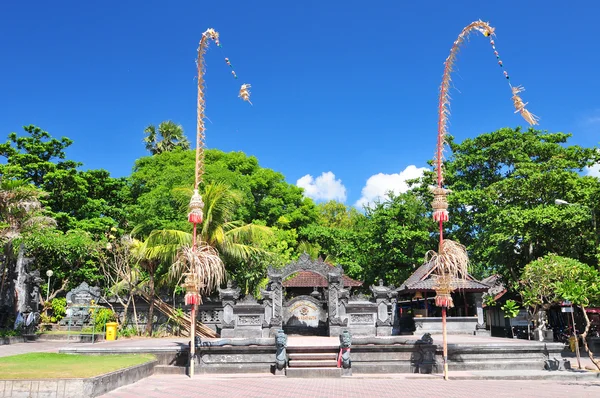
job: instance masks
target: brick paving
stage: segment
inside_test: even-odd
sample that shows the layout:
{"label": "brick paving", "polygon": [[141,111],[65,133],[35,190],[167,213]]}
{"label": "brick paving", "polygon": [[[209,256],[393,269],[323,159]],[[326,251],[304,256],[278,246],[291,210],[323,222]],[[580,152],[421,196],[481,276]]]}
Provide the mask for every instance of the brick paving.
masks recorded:
{"label": "brick paving", "polygon": [[179,375],[155,375],[134,384],[120,388],[101,397],[128,398],[151,398],[174,397],[180,398],[203,397],[229,397],[251,398],[279,396],[292,398],[331,397],[358,398],[375,397],[379,398],[408,396],[409,397],[484,397],[488,398],[505,397],[522,397],[600,397],[600,382],[538,381],[454,380],[449,381],[430,379],[383,378],[303,379],[292,379],[275,376],[268,377],[258,376],[232,377],[214,376],[198,376],[193,379]]}

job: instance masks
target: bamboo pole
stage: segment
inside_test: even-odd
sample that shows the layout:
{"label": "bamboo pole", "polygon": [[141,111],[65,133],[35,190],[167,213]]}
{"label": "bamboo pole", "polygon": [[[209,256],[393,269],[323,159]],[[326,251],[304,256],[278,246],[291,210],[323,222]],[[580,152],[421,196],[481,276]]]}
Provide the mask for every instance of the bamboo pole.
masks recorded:
{"label": "bamboo pole", "polygon": [[442,323],[443,345],[443,370],[444,380],[448,380],[448,358],[447,339],[446,308],[447,307],[442,307]]}

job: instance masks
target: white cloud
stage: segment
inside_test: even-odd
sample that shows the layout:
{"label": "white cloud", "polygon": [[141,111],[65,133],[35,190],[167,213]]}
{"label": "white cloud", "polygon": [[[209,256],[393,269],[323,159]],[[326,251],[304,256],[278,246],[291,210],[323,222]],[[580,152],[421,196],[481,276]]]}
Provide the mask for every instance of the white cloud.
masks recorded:
{"label": "white cloud", "polygon": [[323,201],[336,200],[344,203],[346,199],[346,188],[339,179],[336,179],[335,174],[330,171],[328,172],[324,172],[315,179],[313,176],[308,174],[297,180],[296,185],[304,189],[304,195],[315,200],[325,200]]}
{"label": "white cloud", "polygon": [[409,165],[404,170],[399,173],[391,174],[385,174],[381,173],[371,176],[367,181],[361,192],[361,198],[354,204],[358,209],[372,204],[377,200],[384,200],[388,198],[387,193],[392,191],[396,194],[406,192],[409,188],[406,182],[408,180],[419,178],[427,168],[418,168],[414,165]]}
{"label": "white cloud", "polygon": [[599,178],[600,178],[600,163],[598,163],[590,167],[586,167],[586,174],[589,176],[593,176]]}

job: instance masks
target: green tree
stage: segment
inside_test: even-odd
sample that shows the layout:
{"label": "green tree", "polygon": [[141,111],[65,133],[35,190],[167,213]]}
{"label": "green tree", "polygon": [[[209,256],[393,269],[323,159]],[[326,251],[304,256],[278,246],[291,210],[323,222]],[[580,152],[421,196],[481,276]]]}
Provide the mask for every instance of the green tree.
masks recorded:
{"label": "green tree", "polygon": [[94,283],[102,281],[102,275],[98,267],[99,250],[104,242],[96,240],[89,232],[74,230],[65,232],[52,228],[46,228],[29,233],[23,236],[21,240],[25,247],[27,255],[34,258],[34,267],[40,270],[42,274],[49,269],[53,270],[55,279],[59,281],[60,291],[76,286],[82,282]]}
{"label": "green tree", "polygon": [[101,235],[106,229],[116,225],[123,227],[127,224],[123,207],[128,201],[128,192],[125,179],[113,179],[106,170],[94,170],[80,171],[76,169],[82,164],[66,159],[65,151],[73,142],[64,136],[59,140],[51,137],[49,133],[34,126],[24,126],[26,135],[18,137],[16,133],[10,133],[7,142],[0,144],[0,156],[6,157],[6,164],[0,164],[0,174],[4,180],[19,179],[27,181],[47,193],[39,198],[47,213],[57,221],[59,229],[66,231],[70,229],[82,229],[93,233],[97,236]]}
{"label": "green tree", "polygon": [[[371,271],[364,252],[366,234],[349,229],[322,226],[317,224],[313,224],[301,229],[298,234],[301,241],[306,243],[298,247],[299,254],[305,251],[312,255],[316,254],[331,263],[338,263],[343,266],[345,274],[354,279],[362,279],[365,275],[365,271]],[[366,282],[372,282],[375,280],[374,276]],[[308,242],[312,247],[305,244]]]}
{"label": "green tree", "polygon": [[69,170],[74,169],[82,164],[69,160],[64,160],[66,156],[64,150],[74,142],[64,136],[59,140],[51,137],[49,133],[36,126],[29,125],[22,128],[28,135],[20,136],[13,132],[8,135],[8,139],[4,144],[0,144],[0,156],[6,157],[6,165],[0,165],[1,174],[6,178],[24,180],[29,181],[38,187],[42,187],[47,173],[59,170]]}
{"label": "green tree", "polygon": [[317,206],[319,216],[318,221],[320,225],[327,227],[350,229],[356,228],[363,220],[364,216],[353,207],[347,206],[332,199],[330,202],[320,203]]}
{"label": "green tree", "polygon": [[388,200],[377,203],[371,208],[366,209],[366,223],[365,228],[366,238],[362,244],[362,248],[366,256],[364,263],[364,276],[365,283],[373,283],[380,278],[384,278],[388,283],[399,285],[413,272],[415,266],[422,264],[426,252],[436,245],[433,235],[435,224],[431,221],[429,205],[420,198],[415,192],[410,191],[396,195],[390,191]]}
{"label": "green tree", "polygon": [[[239,193],[240,199],[233,218],[247,223],[259,221],[268,226],[277,226],[284,229],[298,228],[315,222],[317,218],[316,208],[312,200],[303,197],[302,190],[286,182],[282,174],[260,167],[256,158],[247,156],[240,152],[225,153],[217,150],[206,150],[205,155],[205,169],[204,180],[206,184],[223,182]],[[194,151],[181,151],[177,150],[137,159],[131,179],[131,188],[132,204],[128,206],[128,212],[131,223],[139,232],[140,236],[146,236],[154,229],[173,229],[189,231],[189,224],[181,215],[181,204],[183,196],[178,188],[188,188],[194,185]]]}
{"label": "green tree", "polygon": [[190,144],[184,132],[183,127],[169,120],[161,122],[158,127],[158,132],[154,125],[148,125],[144,131],[146,135],[144,139],[146,149],[153,155],[160,154],[160,153],[172,151],[177,148],[185,150],[190,149]]}
{"label": "green tree", "polygon": [[[509,280],[516,281],[525,265],[537,258],[551,252],[574,258],[591,265],[597,265],[597,232],[593,227],[590,208],[598,210],[599,202],[595,199],[600,191],[600,179],[581,175],[581,170],[599,159],[597,149],[566,145],[569,134],[544,132],[532,129],[527,130],[504,128],[460,143],[450,142],[452,156],[447,163],[447,186],[454,192],[449,196],[450,206],[450,232],[466,245],[478,277],[498,272]],[[555,199],[562,199],[574,203],[587,204],[589,208],[574,206],[555,206]]]}
{"label": "green tree", "polygon": [[549,254],[526,265],[521,276],[520,285],[520,293],[524,300],[525,305],[540,307],[545,305],[554,304],[567,300],[580,307],[586,320],[586,327],[582,336],[590,358],[600,371],[600,362],[595,359],[592,352],[588,349],[586,339],[590,324],[585,308],[592,304],[600,304],[600,274],[597,269],[574,259],[560,256],[553,254]]}
{"label": "green tree", "polygon": [[[212,258],[216,255],[220,256],[223,263],[236,267],[241,263],[254,265],[259,257],[268,254],[266,250],[260,247],[259,242],[266,238],[271,238],[272,231],[264,225],[248,224],[234,218],[236,208],[240,200],[240,195],[223,183],[206,184],[202,195],[204,203],[204,219],[197,232],[197,241],[206,253],[209,261],[198,266],[207,268],[220,266]],[[148,261],[154,261],[164,266],[162,274],[167,277],[166,282],[178,284],[186,267],[195,262],[192,252],[192,234],[183,230],[153,230],[144,242],[141,252],[144,259]],[[187,192],[187,200],[191,196],[191,192]]]}

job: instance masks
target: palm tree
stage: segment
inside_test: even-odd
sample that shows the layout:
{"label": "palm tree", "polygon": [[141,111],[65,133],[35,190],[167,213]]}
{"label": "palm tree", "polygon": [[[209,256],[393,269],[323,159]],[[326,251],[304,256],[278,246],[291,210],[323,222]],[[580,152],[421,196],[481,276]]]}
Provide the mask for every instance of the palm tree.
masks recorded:
{"label": "palm tree", "polygon": [[180,148],[186,150],[190,149],[190,144],[185,134],[182,126],[170,120],[161,122],[158,127],[158,133],[154,125],[147,126],[144,132],[147,135],[144,139],[146,149],[154,155]]}
{"label": "palm tree", "polygon": [[[251,245],[261,237],[272,233],[269,227],[252,224],[246,224],[238,220],[233,220],[237,206],[241,200],[239,192],[231,190],[228,185],[221,182],[206,184],[203,196],[205,203],[203,210],[203,222],[197,236],[197,251],[207,256],[206,262],[201,265],[204,269],[196,274],[201,275],[214,275],[205,284],[204,290],[208,291],[220,285],[224,277],[224,271],[219,269],[225,265],[218,265],[215,256],[220,259],[220,264],[228,260],[247,260],[256,254],[264,254],[264,250]],[[191,261],[192,233],[176,230],[153,230],[144,243],[144,252],[146,257],[170,264],[167,281],[172,282],[180,281],[186,266],[193,265],[200,266],[196,260]],[[185,194],[186,200],[191,196],[191,191],[186,189],[178,189]]]}

